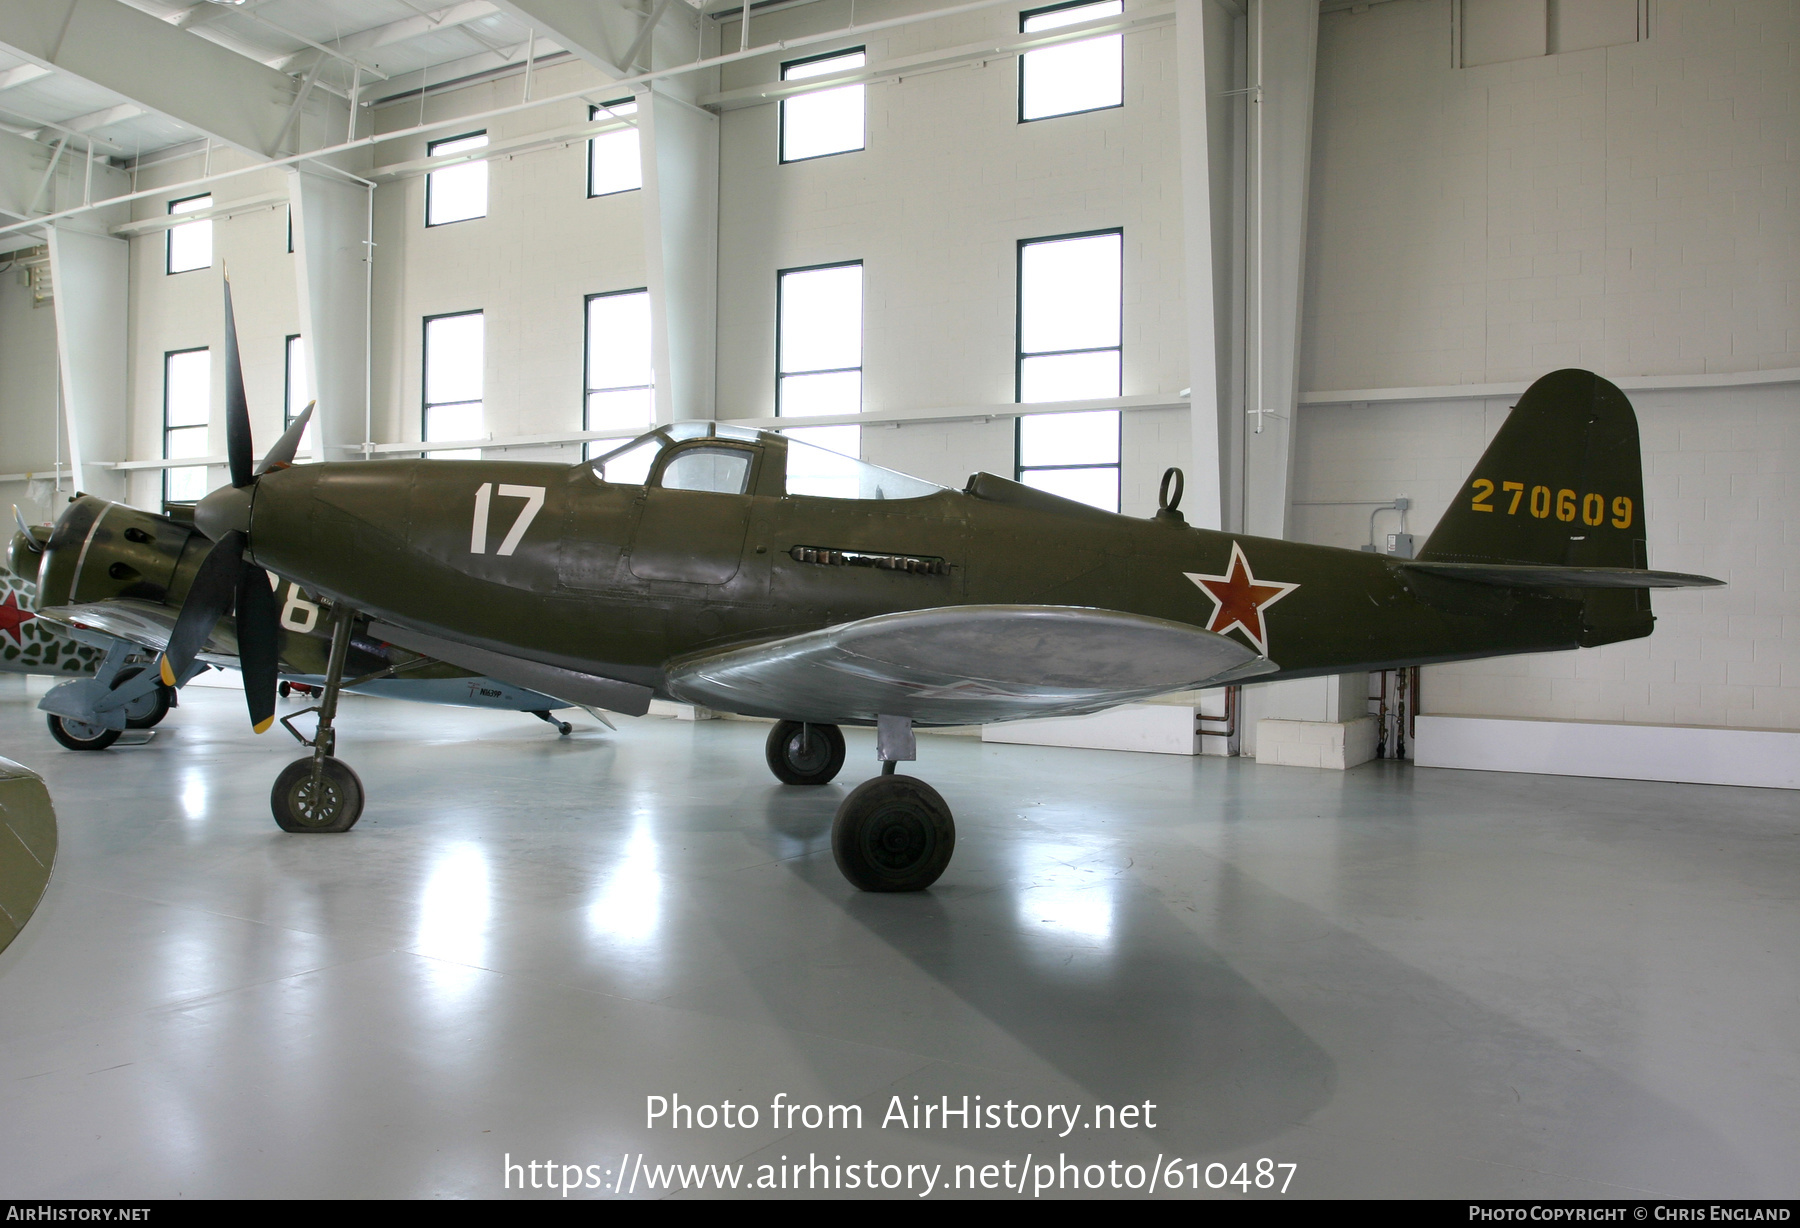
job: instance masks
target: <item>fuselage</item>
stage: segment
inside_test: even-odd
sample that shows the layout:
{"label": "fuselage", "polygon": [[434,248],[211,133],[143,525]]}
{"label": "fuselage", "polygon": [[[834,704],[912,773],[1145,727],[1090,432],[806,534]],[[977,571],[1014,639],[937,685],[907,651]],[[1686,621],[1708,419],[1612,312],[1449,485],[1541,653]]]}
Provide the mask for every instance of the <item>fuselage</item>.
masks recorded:
{"label": "fuselage", "polygon": [[[250,520],[250,552],[258,563],[386,621],[512,655],[661,689],[666,663],[690,653],[787,636],[894,611],[967,604],[1033,604],[1096,607],[1150,616],[1236,635],[1281,667],[1270,679],[1575,647],[1583,641],[1582,602],[1408,574],[1384,556],[1117,516],[982,474],[964,492],[941,490],[911,498],[840,498],[788,493],[781,479],[783,440],[761,435],[753,475],[743,492],[662,488],[660,461],[645,484],[605,481],[592,466],[490,461],[411,460],[307,465],[265,475],[258,483]],[[1218,594],[1233,583],[1285,590],[1234,627]],[[1170,679],[1171,690],[1197,680]]]}

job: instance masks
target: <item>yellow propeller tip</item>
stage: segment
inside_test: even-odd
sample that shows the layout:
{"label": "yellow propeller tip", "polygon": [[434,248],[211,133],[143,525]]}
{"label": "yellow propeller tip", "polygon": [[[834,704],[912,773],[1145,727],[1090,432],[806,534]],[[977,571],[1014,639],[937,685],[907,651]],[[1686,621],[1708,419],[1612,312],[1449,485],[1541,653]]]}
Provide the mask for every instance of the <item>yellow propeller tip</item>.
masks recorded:
{"label": "yellow propeller tip", "polygon": [[164,685],[172,687],[176,685],[176,680],[166,655],[161,658],[160,669],[160,676]]}
{"label": "yellow propeller tip", "polygon": [[271,716],[254,725],[254,733],[261,734],[267,731],[273,724],[274,718]]}

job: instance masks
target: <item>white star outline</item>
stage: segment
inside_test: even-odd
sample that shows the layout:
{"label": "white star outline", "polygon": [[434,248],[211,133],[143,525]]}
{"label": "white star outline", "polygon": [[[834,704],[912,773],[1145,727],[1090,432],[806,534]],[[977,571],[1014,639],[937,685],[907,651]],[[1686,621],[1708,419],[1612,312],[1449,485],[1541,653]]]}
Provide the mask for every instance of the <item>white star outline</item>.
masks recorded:
{"label": "white star outline", "polygon": [[[1288,583],[1257,579],[1239,542],[1234,539],[1230,558],[1224,575],[1211,575],[1196,573],[1184,573],[1213,603],[1213,609],[1207,621],[1207,629],[1223,635],[1240,628],[1263,658],[1268,658],[1267,624],[1262,612],[1301,586],[1297,583]],[[1263,625],[1264,635],[1260,638],[1253,629],[1237,618],[1223,628],[1213,628],[1212,623],[1223,607],[1223,600],[1202,583],[1207,580],[1229,585],[1230,578],[1241,563],[1247,584],[1263,587],[1278,588],[1279,592],[1256,605],[1257,621]]]}

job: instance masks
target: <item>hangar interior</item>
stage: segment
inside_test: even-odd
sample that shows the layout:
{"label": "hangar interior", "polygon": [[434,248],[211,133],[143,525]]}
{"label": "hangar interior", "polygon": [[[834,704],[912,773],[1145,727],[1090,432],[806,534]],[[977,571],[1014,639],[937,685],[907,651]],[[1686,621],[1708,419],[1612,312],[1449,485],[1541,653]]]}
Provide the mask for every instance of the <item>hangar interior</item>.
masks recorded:
{"label": "hangar interior", "polygon": [[[763,725],[677,704],[563,735],[517,714],[347,696],[339,732],[371,795],[353,833],[284,836],[263,811],[287,735],[253,736],[230,686],[186,688],[169,723],[97,756],[52,743],[37,705],[50,679],[0,673],[0,752],[45,777],[62,844],[42,907],[0,958],[0,1190],[10,1196],[505,1196],[513,1159],[596,1166],[586,1196],[616,1196],[645,1162],[784,1166],[801,1155],[956,1173],[1048,1154],[1163,1171],[1168,1195],[1281,1196],[1272,1186],[1212,1186],[1206,1165],[1294,1164],[1290,1196],[1793,1196],[1800,1131],[1800,817],[1800,529],[1800,11],[1782,0],[745,0],[0,0],[0,502],[48,524],[78,490],[154,512],[226,485],[225,271],[258,455],[316,398],[300,462],[417,457],[583,462],[658,425],[705,420],[773,431],[958,491],[980,471],[1138,519],[1155,514],[1176,466],[1193,526],[1408,558],[1438,523],[1528,384],[1564,367],[1596,371],[1628,395],[1639,425],[1648,567],[1724,579],[1721,589],[1656,592],[1654,635],[1599,647],[1216,689],[1106,713],[921,737],[920,766],[963,816],[956,864],[928,893],[859,894],[832,868],[831,810],[876,763],[873,732],[851,730],[845,780],[799,791],[767,776]],[[970,1131],[881,1126],[890,1101],[970,1096],[992,1103],[1161,1106],[1155,1129]],[[646,1097],[769,1103],[862,1104],[865,1128],[672,1129],[645,1119]]]}

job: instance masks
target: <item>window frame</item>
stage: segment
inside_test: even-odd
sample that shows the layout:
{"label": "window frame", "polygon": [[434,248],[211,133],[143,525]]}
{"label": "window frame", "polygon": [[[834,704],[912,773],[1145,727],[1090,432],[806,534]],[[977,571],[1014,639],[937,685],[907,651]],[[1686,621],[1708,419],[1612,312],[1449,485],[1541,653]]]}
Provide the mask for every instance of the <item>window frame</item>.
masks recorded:
{"label": "window frame", "polygon": [[[1118,395],[1123,396],[1124,284],[1124,225],[1022,239],[1016,241],[1015,272],[1015,404],[1025,405],[1022,399],[1023,367],[1026,358],[1071,354],[1116,351],[1119,357],[1120,382]],[[1023,257],[1027,248],[1036,244],[1112,235],[1120,236],[1119,344],[1115,346],[1078,348],[1070,350],[1027,352],[1023,350]],[[1119,498],[1122,506],[1123,432],[1123,414],[1115,410],[1119,435],[1118,461],[1109,463],[1027,466],[1023,464],[1023,421],[1038,414],[1021,413],[1014,418],[1014,480],[1023,485],[1026,472],[1089,469],[1113,469],[1117,472]],[[1038,411],[1043,412],[1091,412],[1087,411]],[[1074,7],[1065,3],[1051,7]],[[1089,3],[1093,0],[1077,0],[1077,3]]]}
{"label": "window frame", "polygon": [[[203,221],[210,225],[212,218],[200,218],[187,223],[179,223],[169,226],[165,234],[165,275],[170,276],[210,269],[213,263],[210,257],[208,263],[188,269],[173,270],[173,233],[180,226]],[[184,197],[172,199],[167,202],[166,211],[168,216],[176,216],[175,206],[191,200],[212,198],[213,194],[210,190]]]}
{"label": "window frame", "polygon": [[[584,173],[586,199],[600,199],[642,190],[641,131],[633,124],[626,127],[639,132],[640,145],[639,182],[635,187],[596,193],[594,189],[594,143],[602,137],[614,135],[618,130],[597,134],[587,139]],[[642,102],[635,94],[597,104],[589,104],[589,123],[596,122],[597,112],[614,108],[625,103],[631,103],[635,105],[634,116],[641,116],[643,112]]]}
{"label": "window frame", "polygon": [[[867,147],[868,129],[865,91],[865,103],[862,144],[854,148],[790,159],[786,156],[785,145],[787,96],[780,99],[778,106],[777,141],[778,165],[788,165],[866,151]],[[867,65],[867,44],[841,48],[828,52],[780,62],[778,72],[780,81],[787,81],[787,71],[793,67],[854,54],[863,54]],[[856,83],[866,89],[868,83]],[[1091,4],[1097,0],[1082,0]]]}
{"label": "window frame", "polygon": [[[459,405],[478,403],[483,405],[485,422],[485,309],[477,308],[426,315],[422,317],[421,327],[420,434],[422,444],[428,445],[433,442],[427,438],[428,432],[429,409],[436,405]],[[454,401],[433,403],[428,400],[429,328],[434,321],[459,317],[479,314],[484,318],[483,347],[482,395],[477,401]],[[428,458],[429,448],[422,448],[421,456]]]}
{"label": "window frame", "polygon": [[[642,293],[648,296],[649,292],[647,286],[610,291],[598,292],[585,295],[583,299],[582,322],[583,373],[582,380],[582,430],[586,432],[594,429],[590,424],[589,415],[590,399],[594,392],[606,392],[646,390],[652,394],[651,422],[646,425],[645,431],[655,430],[655,406],[654,401],[655,383],[654,352],[651,357],[651,384],[638,386],[593,387],[588,384],[591,374],[591,349],[592,331],[589,318],[592,303],[597,299]],[[594,459],[591,449],[595,442],[612,442],[590,440],[583,443],[583,464]]]}
{"label": "window frame", "polygon": [[[866,370],[865,362],[851,367],[786,372],[782,368],[782,344],[784,280],[787,275],[844,267],[857,266],[864,267],[863,302],[859,302],[859,317],[866,298],[866,261],[861,258],[850,259],[776,269],[774,368],[775,366],[775,417],[782,417],[782,383],[784,376],[827,374],[854,371],[863,376]],[[859,377],[859,401],[856,413],[862,413],[863,388]],[[862,350],[863,320],[859,319],[859,354]]]}
{"label": "window frame", "polygon": [[[432,196],[433,182],[437,169],[425,173],[424,223],[427,229],[485,219],[490,215],[485,201],[482,213],[477,216],[439,222],[432,222]],[[427,141],[426,157],[435,157],[433,151],[443,145],[479,136],[490,136],[486,128]],[[439,169],[453,169],[447,167]]]}
{"label": "window frame", "polygon": [[[1125,107],[1126,92],[1124,45],[1121,30],[1120,57],[1120,101],[1115,103],[1029,118],[1024,115],[1025,91],[1025,70],[1026,58],[1031,52],[1020,52],[1017,58],[1017,124],[1041,122]],[[1058,0],[1058,2],[1022,10],[1019,15],[1019,32],[1025,33],[1025,24],[1028,19],[1050,12],[1092,5],[1104,0]],[[1067,40],[1072,44],[1085,40]],[[1108,35],[1093,35],[1097,38]]]}
{"label": "window frame", "polygon": [[[169,374],[172,359],[179,355],[200,352],[208,353],[209,406],[205,426],[210,444],[211,417],[210,410],[210,381],[211,377],[210,354],[211,346],[202,345],[164,351],[164,360],[162,400],[161,458],[164,462],[170,460],[168,439],[171,429],[193,429],[193,425],[172,428],[169,423],[170,395],[170,383]],[[162,471],[162,502],[165,507],[171,502],[169,489],[172,466],[165,465]],[[208,467],[203,463],[199,465],[184,465],[179,467],[204,469]]]}

